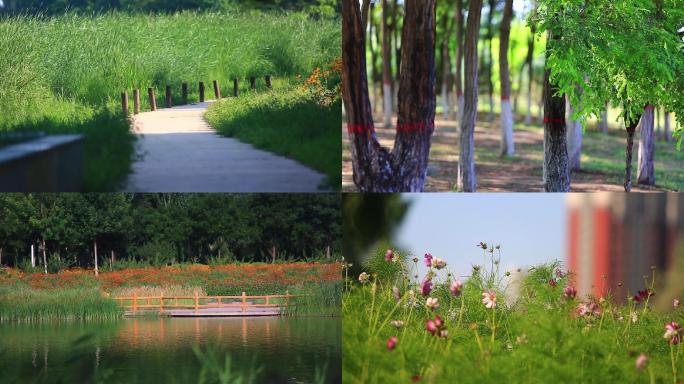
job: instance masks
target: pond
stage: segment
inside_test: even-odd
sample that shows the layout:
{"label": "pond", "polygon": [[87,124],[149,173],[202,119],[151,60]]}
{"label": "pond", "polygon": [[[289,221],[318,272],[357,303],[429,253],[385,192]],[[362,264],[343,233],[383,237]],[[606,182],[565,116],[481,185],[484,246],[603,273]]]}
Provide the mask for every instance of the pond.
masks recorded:
{"label": "pond", "polygon": [[203,366],[192,349],[196,344],[205,356],[213,356],[217,366],[225,368],[227,355],[232,373],[257,372],[258,383],[341,383],[341,319],[321,318],[253,317],[249,318],[129,318],[111,322],[82,322],[19,324],[0,324],[0,382],[57,382],[198,383]]}

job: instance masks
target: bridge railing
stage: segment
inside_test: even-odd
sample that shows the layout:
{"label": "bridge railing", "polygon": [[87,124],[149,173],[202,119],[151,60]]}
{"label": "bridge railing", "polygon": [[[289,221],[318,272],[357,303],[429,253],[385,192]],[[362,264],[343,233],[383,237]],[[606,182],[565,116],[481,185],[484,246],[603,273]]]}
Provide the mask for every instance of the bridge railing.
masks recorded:
{"label": "bridge railing", "polygon": [[[283,308],[290,305],[290,299],[301,296],[302,295],[292,295],[287,292],[283,295],[252,295],[248,296],[245,292],[238,296],[200,296],[197,292],[192,296],[145,296],[113,297],[125,310],[130,310],[134,313],[140,310],[152,310],[157,309],[161,312],[165,310],[174,309],[193,309],[196,311],[200,309],[219,308],[240,308],[242,312],[246,312],[249,308]],[[223,302],[227,300],[232,300],[229,302]]]}

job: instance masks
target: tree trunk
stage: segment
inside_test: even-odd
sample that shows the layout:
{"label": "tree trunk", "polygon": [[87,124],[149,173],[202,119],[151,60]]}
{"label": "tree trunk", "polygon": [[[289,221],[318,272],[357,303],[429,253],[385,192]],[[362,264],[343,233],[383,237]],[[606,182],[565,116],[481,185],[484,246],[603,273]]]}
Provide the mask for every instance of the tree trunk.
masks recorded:
{"label": "tree trunk", "polygon": [[463,0],[456,0],[456,24],[457,28],[456,41],[456,69],[455,80],[457,107],[457,113],[456,117],[457,121],[457,126],[460,126],[463,113],[463,94],[462,73],[463,51],[464,20],[463,13]]}
{"label": "tree trunk", "polygon": [[4,248],[0,247],[0,266],[2,266],[2,259],[3,253],[3,249]]}
{"label": "tree trunk", "polygon": [[435,89],[436,74],[435,69],[435,0],[411,0],[405,2],[405,17],[402,35],[402,68],[399,86],[399,94],[397,136],[392,153],[392,168],[394,172],[395,190],[416,192],[422,191],[427,174],[428,158],[434,125],[436,100]]}
{"label": "tree trunk", "polygon": [[[328,246],[326,246],[326,258],[329,259],[331,258],[331,248],[328,244]],[[0,257],[1,255],[1,248],[0,250]]]}
{"label": "tree trunk", "polygon": [[99,275],[98,262],[97,241],[95,239],[94,244],[94,260],[95,276],[97,276]]}
{"label": "tree trunk", "polygon": [[390,32],[388,27],[389,7],[387,4],[387,0],[382,0],[382,17],[381,21],[382,37],[382,81],[384,126],[387,127],[391,127],[392,109],[392,85],[391,62],[391,51]]}
{"label": "tree trunk", "polygon": [[666,110],[664,110],[664,138],[666,142],[669,142],[671,134],[670,131],[670,113]]}
{"label": "tree trunk", "polygon": [[47,270],[47,266],[46,247],[46,243],[44,239],[42,239],[42,245],[41,243],[43,259],[44,272],[47,276],[48,271]]}
{"label": "tree trunk", "polygon": [[488,121],[493,121],[494,118],[493,84],[492,75],[493,69],[493,53],[492,49],[493,33],[493,17],[497,4],[497,0],[489,0],[489,11],[487,25],[488,60],[486,61],[487,69],[486,73],[487,77],[487,86],[489,105]]}
{"label": "tree trunk", "polygon": [[368,17],[370,5],[371,4],[370,0],[363,0],[362,5],[361,11],[362,13],[362,22],[364,34],[368,25]]}
{"label": "tree trunk", "polygon": [[[568,159],[565,114],[565,98],[563,94],[556,94],[560,91],[557,86],[551,83],[550,78],[550,70],[545,70],[544,85],[544,154],[543,177],[543,188],[545,192],[570,192],[570,173]],[[559,39],[558,35],[549,38]]]}
{"label": "tree trunk", "polygon": [[499,58],[499,68],[501,88],[501,141],[500,152],[501,156],[512,156],[514,153],[513,128],[513,117],[510,100],[511,88],[509,74],[508,54],[510,31],[510,26],[513,13],[513,0],[506,0],[505,3],[503,16],[501,24]]}
{"label": "tree trunk", "polygon": [[30,250],[31,265],[33,269],[34,268],[36,267],[35,258],[34,245],[32,242]]}
{"label": "tree trunk", "polygon": [[398,99],[397,95],[398,91],[396,84],[399,78],[400,54],[400,37],[397,32],[398,32],[398,21],[397,14],[399,5],[398,4],[398,0],[393,0],[392,9],[392,13],[391,36],[394,44],[393,47],[393,52],[395,60],[395,75],[392,82],[392,94],[393,110],[397,110],[398,103]]}
{"label": "tree trunk", "polygon": [[476,179],[474,159],[474,132],[477,115],[478,91],[478,59],[477,44],[479,36],[480,22],[480,17],[482,6],[482,0],[470,0],[466,33],[465,40],[464,75],[465,79],[464,86],[465,90],[464,97],[464,111],[461,122],[460,145],[457,186],[460,191],[469,192],[474,192],[476,189]]}
{"label": "tree trunk", "polygon": [[448,48],[448,38],[449,34],[447,31],[448,17],[448,13],[445,13],[442,20],[444,35],[440,49],[441,53],[442,75],[441,94],[441,98],[443,109],[443,119],[446,120],[449,118],[450,110],[448,88],[450,68]]}
{"label": "tree trunk", "polygon": [[111,251],[110,266],[110,270],[114,269],[113,268],[113,264],[115,263],[115,253],[113,249]]}
{"label": "tree trunk", "polygon": [[633,146],[633,141],[635,132],[641,117],[642,116],[637,116],[633,121],[629,121],[626,117],[625,122],[625,126],[627,133],[626,158],[625,178],[624,187],[626,192],[631,192],[632,186],[632,168]]}
{"label": "tree trunk", "polygon": [[566,107],[567,109],[567,116],[568,128],[567,133],[569,160],[569,164],[571,171],[579,171],[581,168],[581,155],[583,128],[580,121],[575,121],[572,116],[574,110],[568,99],[567,101]]}
{"label": "tree trunk", "polygon": [[532,88],[534,81],[534,70],[533,66],[534,52],[534,46],[535,40],[536,28],[533,23],[531,27],[531,35],[528,41],[528,50],[526,59],[526,63],[528,71],[527,98],[527,111],[525,119],[525,124],[528,125],[532,123],[532,114],[531,110],[532,102]]}
{"label": "tree trunk", "polygon": [[397,130],[394,149],[391,153],[380,145],[376,138],[368,99],[364,45],[360,32],[360,14],[358,5],[352,1],[342,2],[343,38],[343,68],[342,79],[343,93],[354,173],[354,181],[360,192],[421,192],[426,178],[430,140],[434,127],[435,99],[435,43],[434,0],[420,1],[410,0],[405,3],[406,14],[402,36],[402,68],[399,89],[399,108]]}
{"label": "tree trunk", "polygon": [[654,162],[654,106],[650,105],[647,105],[641,118],[640,127],[640,137],[638,151],[638,166],[637,179],[639,184],[652,186],[655,185]]}
{"label": "tree trunk", "polygon": [[[377,69],[377,49],[374,48],[373,39],[373,31],[375,31],[376,38],[375,42],[379,41],[379,35],[377,25],[374,29],[374,18],[373,18],[375,7],[374,1],[370,6],[369,33],[369,45],[371,56],[371,83],[373,95],[373,112],[377,112],[380,99],[377,87],[376,82],[379,76]],[[365,25],[363,27],[365,30]]]}
{"label": "tree trunk", "polygon": [[608,117],[607,113],[608,109],[608,103],[606,103],[606,108],[602,111],[600,113],[600,117],[599,128],[602,133],[608,133]]}
{"label": "tree trunk", "polygon": [[276,248],[274,244],[271,249],[271,251],[272,263],[275,264],[276,260]]}

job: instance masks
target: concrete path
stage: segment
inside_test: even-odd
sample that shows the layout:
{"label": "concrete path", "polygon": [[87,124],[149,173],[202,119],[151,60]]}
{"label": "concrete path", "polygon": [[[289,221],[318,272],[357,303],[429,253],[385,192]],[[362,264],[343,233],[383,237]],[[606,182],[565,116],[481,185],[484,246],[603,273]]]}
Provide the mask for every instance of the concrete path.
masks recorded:
{"label": "concrete path", "polygon": [[137,158],[134,162],[124,190],[131,192],[317,192],[324,179],[323,175],[293,160],[258,149],[234,139],[221,136],[203,120],[203,115],[207,107],[212,101],[176,107],[138,114],[133,119],[135,133],[140,135],[137,144]]}

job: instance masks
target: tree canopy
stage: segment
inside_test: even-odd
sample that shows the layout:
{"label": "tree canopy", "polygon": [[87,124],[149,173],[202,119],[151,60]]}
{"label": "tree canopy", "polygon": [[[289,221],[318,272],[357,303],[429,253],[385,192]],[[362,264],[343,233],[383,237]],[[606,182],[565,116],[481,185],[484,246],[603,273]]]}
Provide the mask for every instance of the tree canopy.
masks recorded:
{"label": "tree canopy", "polygon": [[340,197],[335,194],[170,194],[66,194],[0,194],[0,264],[15,266],[30,266],[30,251],[32,243],[38,251],[44,242],[50,270],[79,266],[88,267],[93,264],[93,243],[97,243],[100,257],[110,261],[133,261],[156,265],[185,262],[272,261],[274,248],[278,259],[304,259],[338,252],[341,238]]}

